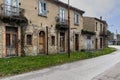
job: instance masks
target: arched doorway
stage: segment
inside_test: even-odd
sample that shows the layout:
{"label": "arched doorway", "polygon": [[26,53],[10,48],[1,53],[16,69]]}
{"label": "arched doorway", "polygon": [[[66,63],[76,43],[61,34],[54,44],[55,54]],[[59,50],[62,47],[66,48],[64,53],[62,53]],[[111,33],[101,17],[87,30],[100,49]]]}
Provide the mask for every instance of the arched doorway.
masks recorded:
{"label": "arched doorway", "polygon": [[39,34],[39,53],[41,54],[45,54],[45,32],[43,31],[42,30]]}

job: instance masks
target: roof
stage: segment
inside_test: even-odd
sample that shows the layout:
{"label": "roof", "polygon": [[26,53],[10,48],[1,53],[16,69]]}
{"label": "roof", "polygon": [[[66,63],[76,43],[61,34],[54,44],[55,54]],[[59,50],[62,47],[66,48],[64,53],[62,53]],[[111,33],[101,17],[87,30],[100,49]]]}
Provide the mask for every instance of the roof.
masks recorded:
{"label": "roof", "polygon": [[89,17],[85,16],[85,18],[89,18],[94,19],[98,21],[108,25],[106,21],[95,17]]}
{"label": "roof", "polygon": [[[58,0],[47,0],[50,1],[54,1],[56,4],[61,5],[65,7],[68,7],[68,4]],[[84,11],[79,9],[70,5],[70,9],[74,10],[80,13],[80,14],[84,14],[86,12]]]}

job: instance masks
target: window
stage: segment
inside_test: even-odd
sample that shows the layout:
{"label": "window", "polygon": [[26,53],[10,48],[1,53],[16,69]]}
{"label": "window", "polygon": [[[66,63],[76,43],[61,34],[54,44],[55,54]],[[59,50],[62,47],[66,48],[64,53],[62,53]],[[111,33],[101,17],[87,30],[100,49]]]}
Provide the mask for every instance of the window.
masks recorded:
{"label": "window", "polygon": [[96,30],[97,32],[97,27],[98,23],[96,21]]}
{"label": "window", "polygon": [[61,22],[64,22],[65,20],[65,9],[61,7],[60,6],[59,17]]}
{"label": "window", "polygon": [[103,28],[101,23],[100,26],[100,31],[103,31]]}
{"label": "window", "polygon": [[43,0],[39,0],[39,15],[46,16],[47,16],[47,6],[45,1]]}
{"label": "window", "polygon": [[74,23],[78,25],[79,23],[79,14],[77,13],[75,13],[74,18]]}
{"label": "window", "polygon": [[32,35],[27,35],[27,45],[32,45]]}
{"label": "window", "polygon": [[5,3],[4,7],[5,5],[5,15],[10,16],[14,15],[15,17],[15,15],[19,15],[20,12],[19,7],[19,0],[4,0],[4,5]]}
{"label": "window", "polygon": [[51,41],[53,47],[55,44],[55,36],[51,36]]}

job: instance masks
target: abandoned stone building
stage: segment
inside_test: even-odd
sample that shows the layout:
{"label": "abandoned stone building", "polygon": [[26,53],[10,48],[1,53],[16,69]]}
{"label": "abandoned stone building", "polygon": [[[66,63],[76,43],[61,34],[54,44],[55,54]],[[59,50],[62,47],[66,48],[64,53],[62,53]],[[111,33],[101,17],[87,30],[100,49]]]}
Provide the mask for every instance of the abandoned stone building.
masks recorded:
{"label": "abandoned stone building", "polygon": [[[0,57],[17,56],[21,56],[24,52],[24,55],[32,55],[47,54],[60,53],[67,52],[67,45],[68,37],[67,39],[68,23],[68,5],[60,1],[56,0],[0,0],[0,45]],[[84,46],[83,41],[84,41],[81,34],[81,30],[83,29],[83,17],[84,11],[81,10],[74,7],[70,6],[70,32],[71,36],[70,37],[70,41],[71,51],[80,51]]]}
{"label": "abandoned stone building", "polygon": [[[68,48],[68,4],[62,2],[58,0],[0,0],[0,50],[0,57],[20,56],[23,55],[32,55],[49,54],[62,53],[66,53]],[[95,18],[83,18],[84,11],[81,10],[77,8],[71,6],[69,7],[70,13],[70,50],[73,51],[79,51],[82,49],[98,49],[107,46],[106,33],[105,33],[107,29],[107,23],[103,20]],[[101,29],[104,34],[101,34]],[[83,24],[83,20],[84,22],[84,27]]]}
{"label": "abandoned stone building", "polygon": [[102,49],[108,47],[108,36],[107,31],[108,25],[106,21],[101,19],[103,18],[101,16],[99,20],[99,18],[91,17],[84,17],[83,26],[83,30],[82,31],[85,42],[84,41],[85,45],[84,43],[84,49]]}

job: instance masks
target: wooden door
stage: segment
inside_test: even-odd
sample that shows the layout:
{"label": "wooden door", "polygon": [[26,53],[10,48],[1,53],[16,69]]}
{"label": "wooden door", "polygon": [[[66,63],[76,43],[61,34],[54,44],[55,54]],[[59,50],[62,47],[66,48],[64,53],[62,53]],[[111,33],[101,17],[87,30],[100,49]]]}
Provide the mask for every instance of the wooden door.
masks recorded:
{"label": "wooden door", "polygon": [[75,50],[78,51],[79,49],[79,35],[77,33],[75,36]]}
{"label": "wooden door", "polygon": [[60,33],[60,52],[65,52],[65,33],[61,32]]}
{"label": "wooden door", "polygon": [[15,31],[11,29],[7,29],[6,36],[6,52],[7,56],[17,56],[18,52],[18,47],[17,44],[18,46],[17,41],[17,32],[15,32]]}
{"label": "wooden door", "polygon": [[98,39],[96,39],[95,44],[95,48],[98,49]]}
{"label": "wooden door", "polygon": [[45,34],[42,30],[39,34],[39,53],[41,54],[45,54]]}
{"label": "wooden door", "polygon": [[103,46],[103,40],[104,39],[100,38],[100,48],[104,47]]}

